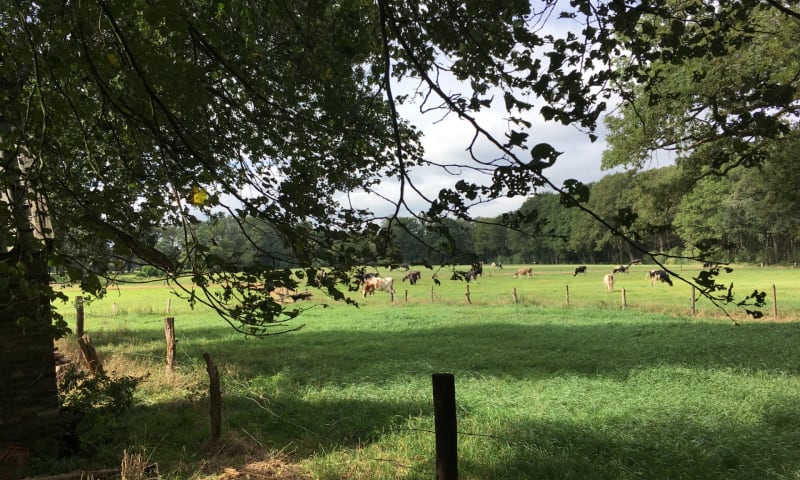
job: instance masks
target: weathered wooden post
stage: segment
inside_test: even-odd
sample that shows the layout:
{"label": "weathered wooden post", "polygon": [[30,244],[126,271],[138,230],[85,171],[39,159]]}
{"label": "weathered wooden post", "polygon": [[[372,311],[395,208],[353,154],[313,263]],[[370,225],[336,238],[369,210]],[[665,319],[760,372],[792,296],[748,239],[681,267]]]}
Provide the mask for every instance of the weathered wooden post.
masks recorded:
{"label": "weathered wooden post", "polygon": [[776,288],[775,284],[772,285],[773,301],[773,318],[776,319],[778,314],[777,301]]}
{"label": "weathered wooden post", "polygon": [[627,306],[626,290],[627,289],[623,288],[621,290],[621,297],[622,307],[624,310]]}
{"label": "weathered wooden post", "polygon": [[512,297],[515,304],[519,303],[518,302],[517,290],[515,286],[512,291]]}
{"label": "weathered wooden post", "polygon": [[164,326],[165,330],[166,344],[166,368],[167,372],[174,372],[176,356],[175,340],[174,317],[166,317]]}
{"label": "weathered wooden post", "polygon": [[466,289],[465,296],[469,304],[471,304],[470,293],[470,287],[468,282],[466,285]]}
{"label": "weathered wooden post", "polygon": [[569,286],[567,284],[566,287],[566,305],[569,306],[570,302],[569,290]]}
{"label": "weathered wooden post", "polygon": [[104,375],[104,368],[95,348],[91,343],[90,335],[84,335],[78,338],[78,344],[85,362],[90,371],[94,375]]}
{"label": "weathered wooden post", "polygon": [[204,353],[203,356],[206,362],[209,378],[210,414],[210,419],[211,435],[210,439],[211,443],[218,441],[221,435],[221,425],[222,421],[221,406],[222,405],[220,380],[218,367],[214,365],[208,353]]}
{"label": "weathered wooden post", "polygon": [[75,335],[78,339],[84,335],[84,313],[83,296],[76,296],[75,302],[76,312],[76,324]]}
{"label": "weathered wooden post", "polygon": [[434,288],[435,287],[431,286],[430,295],[430,299],[432,303],[434,300]]}
{"label": "weathered wooden post", "polygon": [[405,289],[404,294],[405,303],[408,303],[408,289]]}
{"label": "weathered wooden post", "polygon": [[166,308],[166,314],[169,314],[171,310],[171,298],[169,298],[167,299]]}
{"label": "weathered wooden post", "polygon": [[436,480],[457,480],[458,476],[457,425],[455,397],[454,374],[439,373],[432,376],[435,423],[436,467]]}
{"label": "weathered wooden post", "polygon": [[696,313],[696,288],[693,284],[691,291],[691,313],[693,317]]}

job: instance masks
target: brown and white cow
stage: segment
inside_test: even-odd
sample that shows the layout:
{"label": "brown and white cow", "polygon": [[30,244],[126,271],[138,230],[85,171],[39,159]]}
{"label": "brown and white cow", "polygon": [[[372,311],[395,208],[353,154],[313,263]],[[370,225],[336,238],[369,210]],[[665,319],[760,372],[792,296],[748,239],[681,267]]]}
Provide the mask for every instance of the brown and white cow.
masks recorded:
{"label": "brown and white cow", "polygon": [[394,294],[395,292],[393,285],[393,277],[373,277],[366,280],[363,287],[362,292],[362,296],[365,298],[367,294],[373,294],[377,290],[386,291]]}
{"label": "brown and white cow", "polygon": [[532,277],[533,272],[532,271],[532,267],[522,267],[517,270],[513,275],[515,278],[519,276],[525,276]]}

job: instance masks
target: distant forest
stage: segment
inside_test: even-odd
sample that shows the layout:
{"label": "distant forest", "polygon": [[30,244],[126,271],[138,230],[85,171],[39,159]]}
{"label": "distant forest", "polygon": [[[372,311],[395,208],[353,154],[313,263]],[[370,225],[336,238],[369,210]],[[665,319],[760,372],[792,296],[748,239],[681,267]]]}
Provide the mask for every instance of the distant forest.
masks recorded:
{"label": "distant forest", "polygon": [[[590,200],[584,205],[605,221],[605,225],[581,209],[564,205],[559,194],[544,192],[528,198],[519,210],[503,214],[517,222],[516,228],[510,229],[497,225],[499,218],[479,218],[474,221],[450,220],[443,228],[425,224],[424,218],[403,218],[392,226],[392,236],[396,244],[389,258],[370,258],[371,245],[350,245],[356,255],[373,265],[396,263],[421,264],[467,264],[477,261],[517,264],[602,263],[626,263],[643,255],[627,242],[611,233],[608,224],[624,233],[649,251],[667,254],[667,263],[692,262],[683,258],[701,255],[709,261],[778,264],[793,264],[798,258],[797,240],[800,233],[800,170],[784,158],[775,158],[756,168],[737,168],[723,177],[715,176],[689,181],[678,165],[638,172],[608,174],[598,182],[587,185]],[[297,260],[276,229],[253,222],[242,229],[231,216],[219,216],[203,223],[195,231],[201,244],[207,239],[212,246],[211,254],[245,268],[255,262],[271,264],[278,268],[297,265]],[[155,246],[170,256],[181,257],[183,229],[171,227],[163,230]],[[789,157],[798,150],[784,150]]]}

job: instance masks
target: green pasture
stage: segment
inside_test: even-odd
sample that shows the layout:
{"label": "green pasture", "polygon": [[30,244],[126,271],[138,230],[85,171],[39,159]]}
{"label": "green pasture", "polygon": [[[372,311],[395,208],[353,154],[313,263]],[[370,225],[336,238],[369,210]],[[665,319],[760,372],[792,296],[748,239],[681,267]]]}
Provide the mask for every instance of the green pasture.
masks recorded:
{"label": "green pasture", "polygon": [[[434,479],[435,451],[431,374],[443,371],[455,374],[458,417],[460,479],[592,478],[597,479],[800,479],[800,333],[797,270],[738,267],[730,277],[736,292],[777,287],[779,321],[771,319],[771,300],[765,320],[753,321],[734,311],[738,325],[698,297],[698,316],[688,317],[691,288],[675,280],[675,287],[646,281],[647,266],[635,266],[630,274],[619,274],[615,292],[607,293],[601,280],[612,266],[589,266],[587,275],[572,276],[573,266],[534,266],[534,278],[512,278],[517,266],[485,271],[485,276],[469,286],[469,304],[464,284],[439,271],[440,286],[434,285],[428,269],[415,287],[398,280],[394,300],[384,291],[360,301],[359,307],[333,303],[317,292],[298,322],[306,326],[297,332],[259,339],[242,337],[213,313],[174,299],[171,303],[178,339],[178,371],[165,373],[163,320],[170,289],[158,284],[123,286],[86,306],[86,329],[110,372],[144,377],[137,393],[137,406],[122,418],[92,457],[63,460],[58,469],[113,466],[127,447],[141,448],[165,478],[214,478],[207,457],[218,457],[213,465],[238,467],[277,450],[317,479]],[[208,433],[207,378],[202,354],[207,352],[220,368],[223,386],[223,445],[212,452],[203,445]],[[72,305],[58,307],[73,326]],[[623,310],[620,299],[624,287],[629,305]],[[677,273],[695,276],[700,269],[684,269]]]}
{"label": "green pasture", "polygon": [[[532,277],[514,278],[513,273],[522,265],[507,265],[502,269],[485,267],[483,277],[468,285],[463,281],[450,280],[451,270],[416,268],[422,272],[422,280],[413,286],[401,281],[404,272],[379,269],[381,275],[394,277],[396,293],[394,299],[381,291],[362,300],[360,292],[348,292],[364,308],[392,305],[398,307],[414,304],[475,305],[494,305],[514,304],[515,291],[517,305],[622,310],[624,289],[625,309],[682,316],[691,314],[692,287],[672,276],[674,287],[662,283],[650,284],[647,272],[653,265],[634,265],[629,273],[616,273],[614,292],[606,292],[602,277],[613,270],[614,265],[589,265],[586,274],[573,275],[575,265],[530,265],[534,273]],[[718,278],[719,283],[732,288],[738,302],[755,290],[767,292],[767,306],[760,310],[771,320],[776,299],[778,320],[795,320],[800,314],[800,268],[763,268],[755,266],[733,265],[733,273],[723,273]],[[148,282],[109,288],[107,297],[86,306],[86,315],[106,316],[115,308],[119,315],[160,315],[165,313],[167,301],[172,298],[171,313],[176,315],[189,311],[188,305],[175,297],[164,284]],[[732,305],[716,305],[695,291],[695,316],[715,318],[728,316],[737,321],[747,321],[745,311]],[[303,302],[301,306],[316,304],[348,309],[353,307],[338,305],[320,291],[310,288],[314,296],[312,302]],[[672,266],[677,275],[689,281],[700,273],[700,267]],[[431,278],[435,274],[441,285],[436,285]],[[466,271],[470,267],[462,266],[459,270]],[[126,295],[120,294],[123,286]],[[469,301],[466,295],[469,287]]]}

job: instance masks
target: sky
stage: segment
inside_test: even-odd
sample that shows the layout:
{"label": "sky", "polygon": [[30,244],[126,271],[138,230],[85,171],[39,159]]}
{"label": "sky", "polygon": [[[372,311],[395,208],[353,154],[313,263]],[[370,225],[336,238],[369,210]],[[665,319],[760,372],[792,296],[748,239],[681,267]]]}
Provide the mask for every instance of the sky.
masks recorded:
{"label": "sky", "polygon": [[[546,175],[556,186],[561,186],[566,179],[576,179],[585,183],[596,181],[611,172],[601,171],[602,152],[606,147],[604,124],[599,125],[598,139],[592,143],[587,134],[574,127],[541,120],[537,112],[532,111],[530,120],[534,125],[530,131],[529,146],[539,143],[548,143],[562,153],[554,165],[545,170]],[[426,158],[439,163],[462,164],[469,162],[468,146],[473,136],[473,127],[453,114],[442,119],[440,114],[431,113],[423,115],[418,112],[418,106],[400,108],[400,115],[415,124],[423,133],[423,142]],[[419,168],[411,173],[412,181],[428,196],[434,199],[442,188],[451,187],[460,179],[475,180],[480,179],[465,169],[454,175],[437,168]],[[493,217],[519,208],[527,198],[522,196],[511,198],[502,197],[489,203],[482,203],[469,210],[474,217]],[[507,123],[505,119],[508,115],[504,109],[494,108],[477,115],[481,124],[503,139]],[[388,214],[394,209],[389,203],[372,200],[365,192],[350,195],[358,203],[369,203],[373,212],[380,216]],[[394,199],[398,196],[399,189],[397,180],[386,178],[376,190],[384,196]],[[408,192],[405,198],[414,212],[427,210],[428,202]],[[477,149],[491,159],[498,155],[496,147],[486,145]],[[409,215],[401,212],[401,216]]]}

